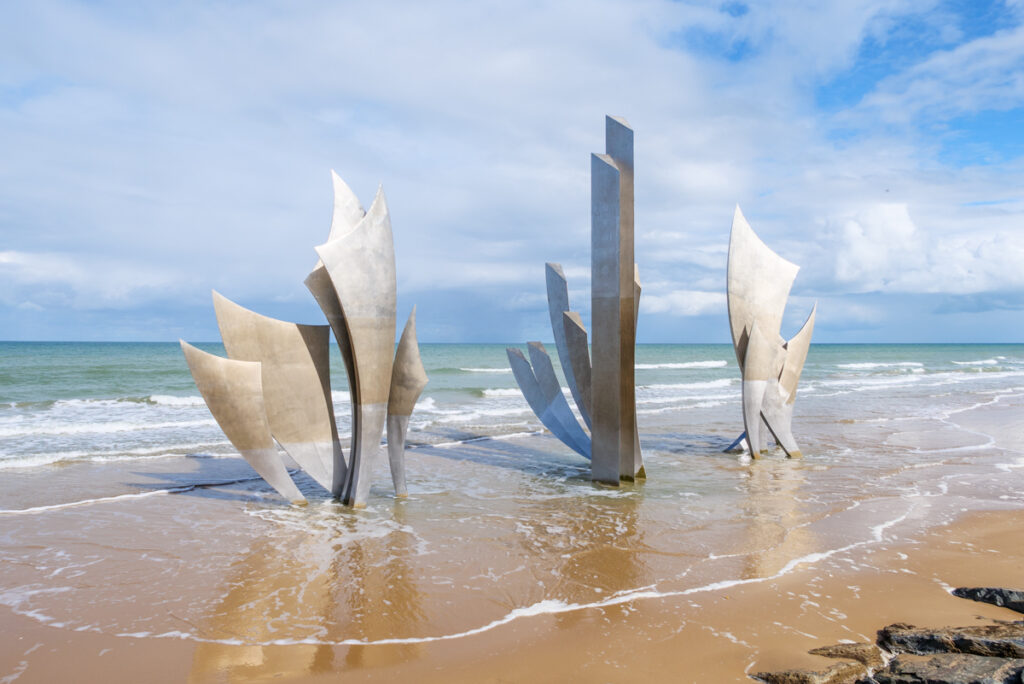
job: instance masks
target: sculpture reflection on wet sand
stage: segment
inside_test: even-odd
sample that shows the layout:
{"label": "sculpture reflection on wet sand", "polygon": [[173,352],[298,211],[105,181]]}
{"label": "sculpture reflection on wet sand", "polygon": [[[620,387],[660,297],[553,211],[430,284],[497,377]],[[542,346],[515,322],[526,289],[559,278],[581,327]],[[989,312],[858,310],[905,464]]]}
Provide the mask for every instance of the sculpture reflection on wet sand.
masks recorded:
{"label": "sculpture reflection on wet sand", "polygon": [[606,116],[606,153],[591,155],[591,234],[593,361],[588,346],[588,334],[579,314],[569,309],[567,280],[559,263],[546,264],[546,279],[549,315],[560,364],[574,402],[590,434],[579,423],[563,395],[549,355],[540,342],[528,342],[530,360],[516,347],[507,348],[509,361],[518,384],[530,406],[545,427],[574,451],[591,460],[591,479],[616,486],[621,481],[645,477],[636,421],[634,370],[636,327],[640,289],[634,257],[633,130],[624,119]]}
{"label": "sculpture reflection on wet sand", "polygon": [[[212,355],[181,342],[190,370],[212,414],[231,442],[277,492],[294,502],[305,501],[280,459],[274,440],[320,485],[348,506],[363,507],[367,501],[372,473],[381,452],[381,439],[387,424],[388,459],[397,496],[406,496],[404,449],[409,419],[427,379],[419,354],[413,310],[395,352],[396,312],[396,278],[393,239],[388,208],[381,188],[366,212],[351,189],[332,171],[334,207],[328,240],[315,248],[320,259],[305,281],[330,325],[301,325],[269,318],[251,311],[214,292],[214,305],[228,360]],[[352,413],[349,453],[344,452],[338,434],[330,386],[329,337],[333,329],[345,365]]]}
{"label": "sculpture reflection on wet sand", "polygon": [[[727,272],[727,301],[733,344],[742,375],[742,400],[745,437],[752,457],[757,458],[766,448],[766,437],[761,430],[762,421],[789,458],[803,456],[792,434],[791,422],[798,384],[809,348],[815,320],[816,305],[797,334],[787,342],[780,334],[782,318],[791,287],[799,267],[779,256],[760,240],[737,206],[735,211],[730,238]],[[736,443],[744,439],[742,434]]]}

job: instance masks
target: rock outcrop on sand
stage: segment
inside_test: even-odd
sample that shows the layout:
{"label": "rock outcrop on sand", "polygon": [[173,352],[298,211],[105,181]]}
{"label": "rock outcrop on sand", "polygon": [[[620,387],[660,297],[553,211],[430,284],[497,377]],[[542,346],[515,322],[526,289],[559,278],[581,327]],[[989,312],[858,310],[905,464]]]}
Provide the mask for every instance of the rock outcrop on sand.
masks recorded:
{"label": "rock outcrop on sand", "polygon": [[[809,653],[848,661],[830,667],[823,671],[791,670],[755,673],[752,678],[771,684],[1021,684],[1024,680],[1024,621],[996,621],[995,624],[959,627],[923,628],[898,622],[879,630],[876,643],[846,643],[812,649]],[[958,588],[952,592],[956,596],[1005,607],[1024,614],[1024,592],[997,588]]]}
{"label": "rock outcrop on sand", "polygon": [[952,591],[955,596],[1008,608],[1017,612],[1024,613],[1024,591],[1018,591],[999,588],[957,588]]}
{"label": "rock outcrop on sand", "polygon": [[891,653],[933,654],[938,653],[968,654],[1000,658],[1024,658],[1024,623],[1011,622],[989,625],[933,629],[898,623],[883,628],[878,634],[878,646]]}
{"label": "rock outcrop on sand", "polygon": [[1024,671],[1024,660],[957,654],[943,654],[925,658],[900,655],[893,659],[885,670],[864,681],[880,684],[1018,684]]}

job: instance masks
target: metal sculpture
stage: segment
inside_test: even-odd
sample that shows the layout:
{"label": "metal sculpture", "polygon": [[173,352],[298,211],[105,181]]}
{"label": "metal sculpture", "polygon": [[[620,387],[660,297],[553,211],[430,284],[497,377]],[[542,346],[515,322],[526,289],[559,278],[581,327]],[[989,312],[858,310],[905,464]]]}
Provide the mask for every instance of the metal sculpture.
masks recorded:
{"label": "metal sculpture", "polygon": [[593,354],[587,349],[588,334],[579,314],[569,309],[567,280],[560,264],[546,263],[546,278],[549,314],[561,368],[585,426],[592,432],[589,436],[571,411],[561,391],[549,356],[540,342],[528,342],[530,360],[516,347],[507,350],[513,373],[530,406],[541,421],[562,442],[591,461],[592,480],[618,485],[620,481],[645,477],[636,420],[634,363],[640,283],[634,257],[633,130],[623,118],[606,117],[606,153],[591,155],[591,237]]}
{"label": "metal sculpture", "polygon": [[[305,281],[327,319],[329,326],[300,325],[261,316],[214,292],[215,309],[229,360],[209,355],[181,342],[186,358],[207,404],[231,442],[277,491],[293,501],[304,500],[282,464],[274,445],[275,438],[299,466],[343,503],[356,507],[366,506],[373,467],[379,459],[382,436],[387,423],[389,463],[397,496],[406,496],[404,448],[410,415],[427,381],[416,338],[414,309],[395,352],[396,306],[396,274],[392,232],[386,200],[380,188],[369,210],[365,212],[352,190],[332,171],[335,201],[328,241],[315,248],[320,259]],[[340,444],[331,397],[329,366],[329,334],[333,330],[345,365],[352,412],[350,446],[347,458]]]}
{"label": "metal sculpture", "polygon": [[327,325],[318,326],[300,325],[263,316],[240,306],[214,290],[213,295],[215,312],[227,355],[234,360],[260,362],[264,401],[271,433],[292,459],[325,489],[330,490],[334,472],[339,469],[343,474],[347,468],[338,438],[330,390],[329,365],[329,329]]}
{"label": "metal sculpture", "polygon": [[734,444],[746,439],[752,457],[757,458],[765,449],[765,440],[760,428],[762,421],[789,457],[794,458],[802,455],[792,434],[791,422],[797,388],[809,348],[815,319],[816,305],[798,333],[787,342],[780,334],[782,318],[790,290],[799,268],[772,251],[754,232],[737,205],[730,236],[727,272],[727,297],[730,326],[735,351],[742,375],[742,399],[745,433]]}
{"label": "metal sculpture", "polygon": [[267,416],[262,385],[261,363],[226,359],[203,351],[181,340],[180,342],[187,363],[198,388],[214,417],[232,444],[261,477],[281,495],[294,503],[305,503],[305,499],[292,480],[277,453]]}
{"label": "metal sculpture", "polygon": [[334,289],[346,326],[354,376],[349,379],[353,417],[352,427],[354,438],[348,477],[341,492],[334,492],[344,503],[360,507],[365,505],[369,487],[369,475],[380,452],[380,444],[385,425],[392,370],[396,325],[396,279],[392,233],[384,192],[380,188],[371,207],[352,230],[316,247]]}
{"label": "metal sculpture", "polygon": [[428,380],[420,355],[416,334],[414,307],[404,328],[395,356],[388,403],[387,426],[387,442],[389,461],[393,482],[397,497],[407,497],[404,458],[405,444],[410,418],[419,397]]}

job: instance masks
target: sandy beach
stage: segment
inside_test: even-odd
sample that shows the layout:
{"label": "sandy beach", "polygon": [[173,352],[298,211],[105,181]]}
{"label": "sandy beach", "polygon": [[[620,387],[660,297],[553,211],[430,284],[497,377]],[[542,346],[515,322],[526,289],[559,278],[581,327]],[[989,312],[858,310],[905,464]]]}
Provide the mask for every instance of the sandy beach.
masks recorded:
{"label": "sandy beach", "polygon": [[[896,621],[932,626],[973,624],[980,619],[1014,619],[1012,611],[950,596],[953,586],[1020,586],[1024,561],[1024,460],[1019,428],[1024,409],[1018,370],[905,373],[894,373],[813,375],[797,421],[807,457],[786,461],[779,450],[756,462],[721,450],[732,440],[737,402],[722,379],[693,382],[725,396],[719,404],[684,396],[695,408],[678,408],[658,395],[641,407],[648,480],[616,489],[591,484],[585,463],[530,423],[510,430],[499,417],[490,436],[422,423],[408,453],[410,498],[395,500],[382,463],[366,510],[352,511],[333,503],[301,471],[294,476],[311,504],[289,507],[227,449],[223,453],[69,459],[55,464],[7,469],[0,485],[0,623],[6,636],[0,652],[4,681],[351,681],[607,681],[738,682],[757,671],[830,665],[807,650],[846,641],[873,641],[876,630]],[[497,403],[482,392],[481,406]]]}
{"label": "sandy beach", "polygon": [[[128,564],[94,592],[111,593],[110,604],[72,607],[73,624],[64,624],[48,616],[4,607],[1,619],[6,634],[18,636],[0,645],[0,657],[18,681],[336,681],[340,673],[346,681],[578,681],[748,681],[744,672],[800,667],[823,669],[831,662],[805,653],[811,648],[846,641],[873,641],[875,630],[896,621],[930,625],[971,624],[981,619],[1016,619],[1012,611],[952,597],[946,588],[961,585],[1014,586],[1020,582],[1024,543],[1019,510],[965,514],[951,524],[930,528],[901,543],[870,544],[782,573],[767,566],[727,586],[696,591],[651,589],[615,594],[616,577],[633,562],[629,553],[608,546],[586,558],[594,575],[603,575],[608,597],[585,604],[542,606],[494,620],[495,611],[464,595],[456,586],[442,598],[425,596],[410,580],[417,568],[400,564],[355,566],[365,573],[356,586],[345,586],[355,573],[316,564],[323,556],[297,540],[293,556],[259,544],[227,569],[219,587],[191,586],[187,571],[150,578],[144,563]],[[161,635],[110,634],[102,627],[129,617],[169,629]],[[172,605],[215,596],[216,612],[198,623],[181,616]],[[473,578],[482,560],[470,549],[452,564],[465,570],[448,576],[454,585]],[[156,591],[166,598],[161,602],[117,601],[116,594]],[[333,614],[331,629],[301,635],[317,618]],[[139,549],[145,541],[129,533],[108,543]],[[192,546],[196,555],[181,565],[204,560],[200,544],[179,538],[175,547]],[[394,634],[420,634],[403,643],[387,643]],[[138,587],[139,580],[159,582],[160,587]],[[507,588],[504,598],[518,589],[530,594],[529,586]],[[392,608],[405,612],[405,621],[390,616]],[[360,647],[348,636],[377,643]],[[378,614],[385,597],[390,605]]]}

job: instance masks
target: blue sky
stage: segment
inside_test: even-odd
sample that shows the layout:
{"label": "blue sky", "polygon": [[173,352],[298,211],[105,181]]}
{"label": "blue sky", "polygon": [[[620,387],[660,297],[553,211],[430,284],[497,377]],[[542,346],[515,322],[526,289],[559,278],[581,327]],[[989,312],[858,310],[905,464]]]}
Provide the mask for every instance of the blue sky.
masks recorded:
{"label": "blue sky", "polygon": [[1024,342],[1024,1],[674,2],[655,0],[533,2],[209,3],[43,2],[0,4],[0,339],[129,340],[217,340],[210,288],[267,315],[308,323],[323,321],[303,282],[329,229],[333,167],[368,204],[380,183],[388,196],[396,242],[400,319],[417,303],[420,340],[517,342],[550,337],[544,301],[544,261],[564,263],[574,307],[589,310],[589,153],[603,149],[603,115],[623,115],[636,129],[636,240],[643,290],[639,336],[641,342],[726,342],[725,259],[732,210],[737,203],[767,244],[801,266],[782,331],[791,335],[818,300],[817,342]]}

